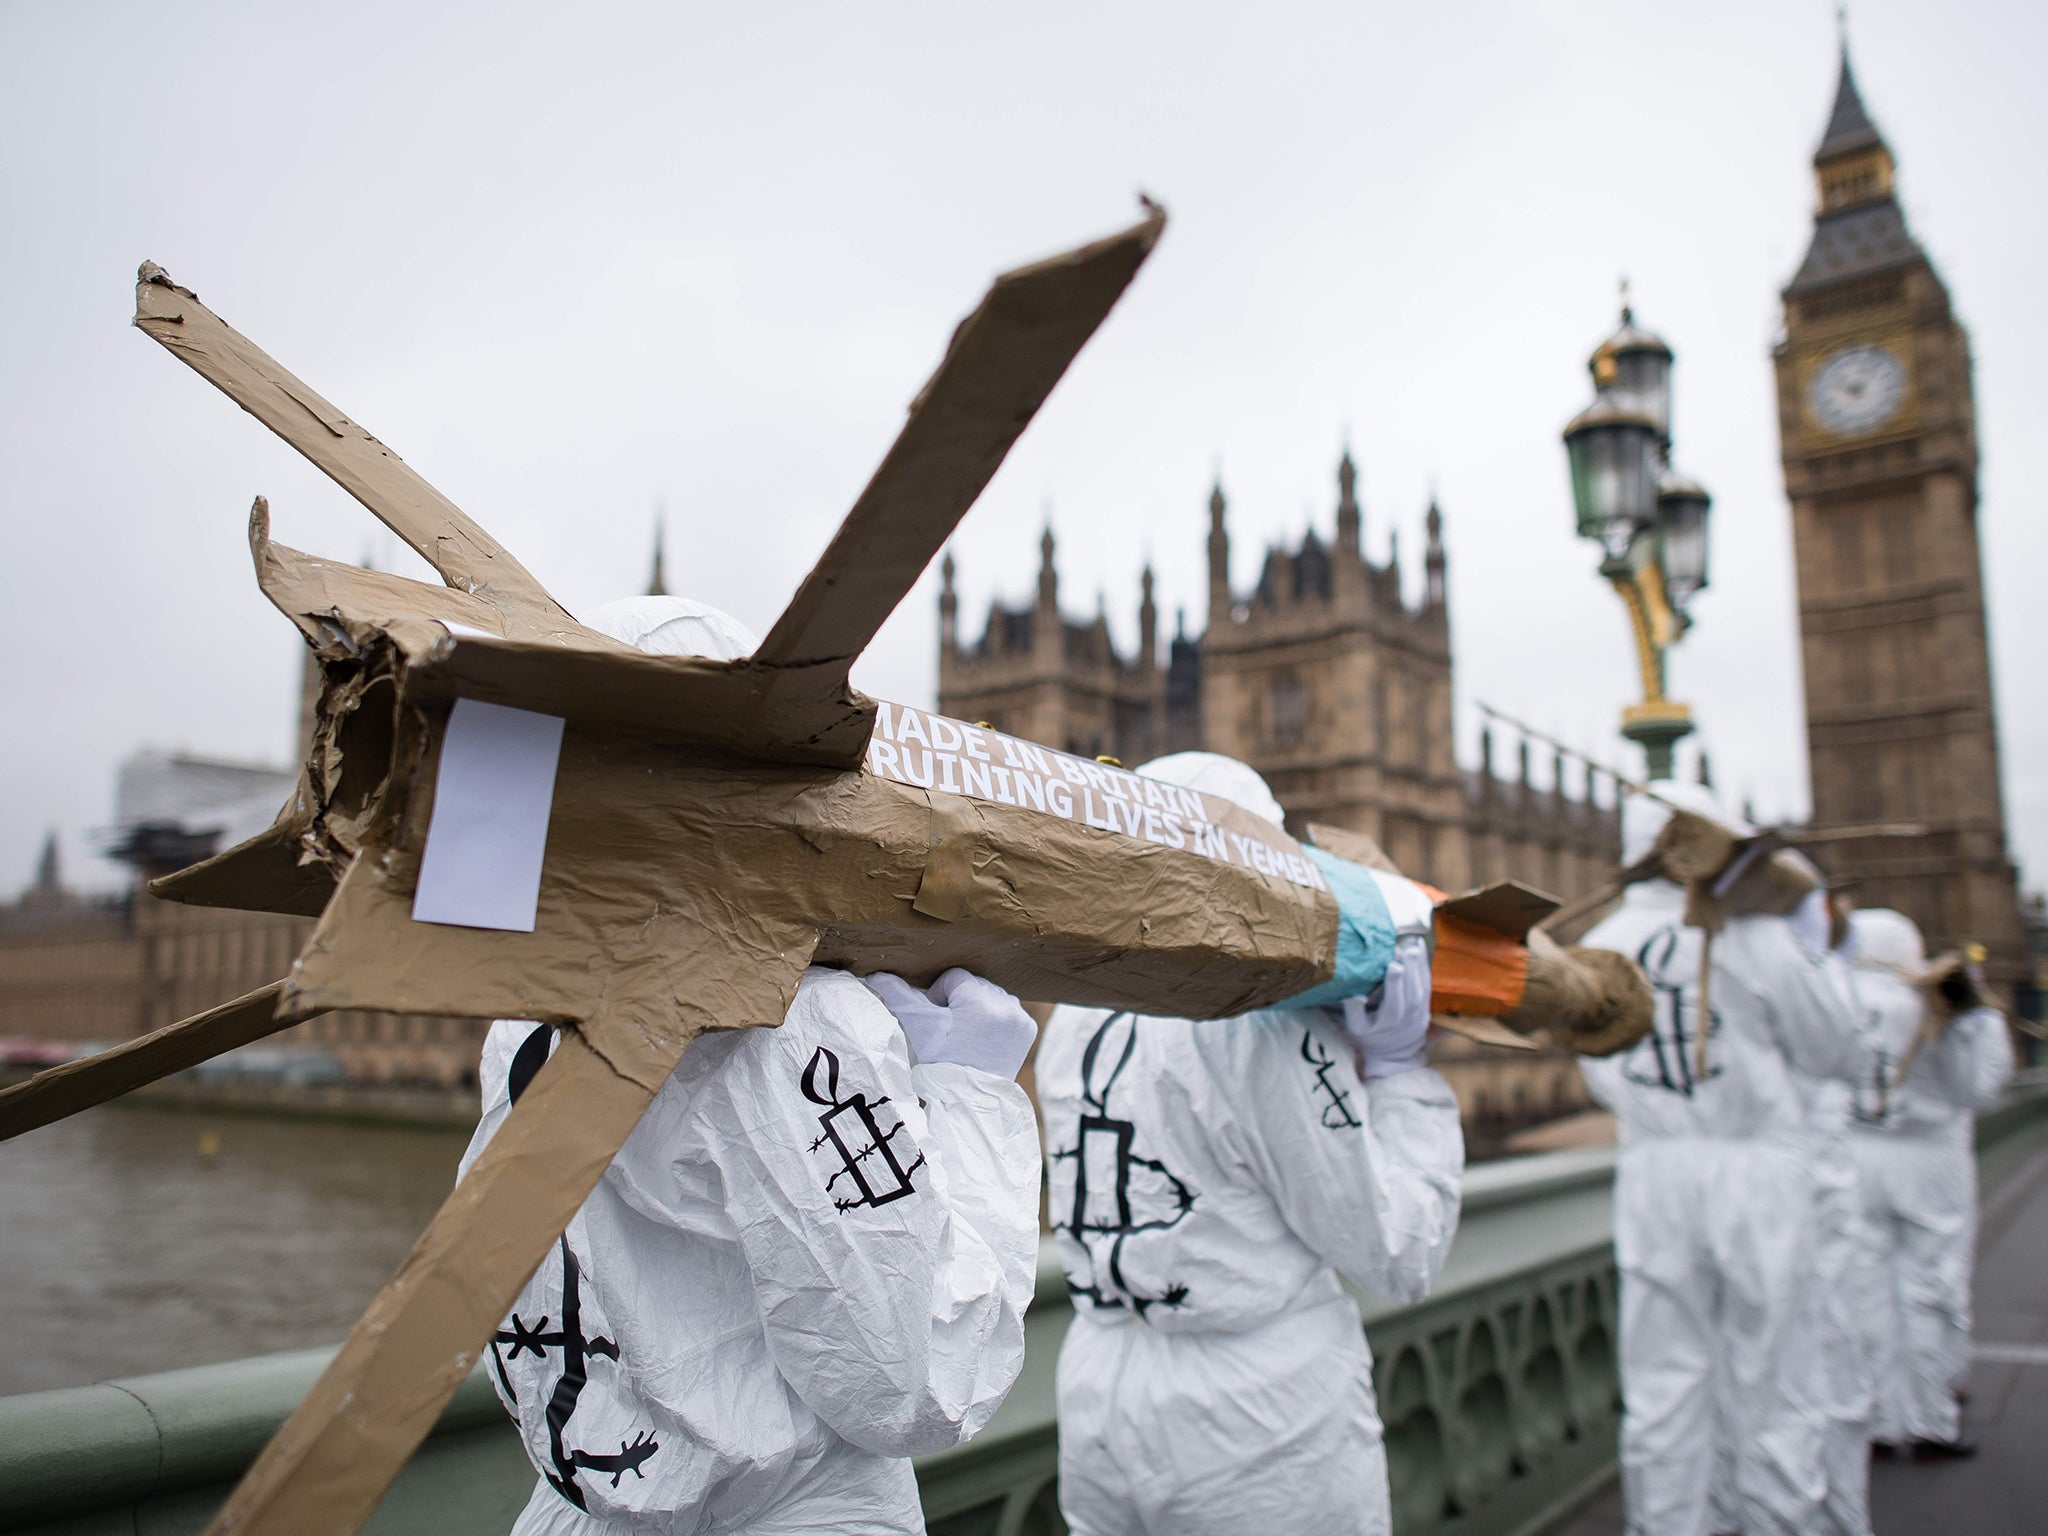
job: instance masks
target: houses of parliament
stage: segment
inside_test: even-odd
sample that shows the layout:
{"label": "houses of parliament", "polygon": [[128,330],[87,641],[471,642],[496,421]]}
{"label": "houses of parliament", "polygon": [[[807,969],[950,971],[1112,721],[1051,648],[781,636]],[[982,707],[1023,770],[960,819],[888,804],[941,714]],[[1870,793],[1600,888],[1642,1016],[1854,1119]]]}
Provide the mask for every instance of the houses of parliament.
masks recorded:
{"label": "houses of parliament", "polygon": [[978,637],[962,642],[950,554],[942,568],[939,710],[1086,756],[1106,754],[1132,766],[1164,752],[1200,748],[1245,760],[1267,778],[1296,832],[1314,821],[1365,831],[1403,869],[1452,890],[1510,875],[1564,896],[1582,894],[1611,874],[1619,848],[1613,795],[1600,807],[1587,774],[1576,799],[1563,788],[1571,777],[1561,757],[1553,764],[1548,789],[1533,785],[1529,743],[1520,742],[1509,774],[1500,777],[1489,730],[1476,769],[1461,769],[1454,752],[1452,657],[1442,511],[1430,505],[1421,603],[1406,604],[1398,564],[1374,565],[1364,554],[1355,467],[1347,451],[1337,466],[1334,536],[1328,543],[1312,529],[1295,549],[1269,549],[1257,584],[1246,594],[1232,589],[1227,500],[1219,484],[1208,500],[1209,623],[1199,637],[1177,632],[1161,651],[1151,571],[1142,574],[1138,648],[1130,657],[1116,651],[1103,616],[1077,623],[1060,611],[1053,535],[1043,535],[1035,602],[1024,608],[993,606]]}
{"label": "houses of parliament", "polygon": [[[2030,969],[2014,871],[2007,855],[1977,527],[1977,449],[1968,339],[1894,196],[1894,158],[1863,105],[1845,56],[1815,162],[1818,196],[1811,247],[1783,293],[1786,325],[1773,357],[1797,579],[1817,857],[1862,905],[1892,905],[1917,918],[1934,950],[1975,939],[1991,949],[1993,980],[2026,996]],[[1135,764],[1166,751],[1202,747],[1247,760],[1268,779],[1294,826],[1322,821],[1369,832],[1401,868],[1451,890],[1509,876],[1570,898],[1606,879],[1618,854],[1616,792],[1560,761],[1536,767],[1526,740],[1503,752],[1484,734],[1478,763],[1461,765],[1454,749],[1452,650],[1443,510],[1429,506],[1419,601],[1407,602],[1397,562],[1371,562],[1349,453],[1336,466],[1329,530],[1269,551],[1250,591],[1232,586],[1229,502],[1219,484],[1206,505],[1209,599],[1203,632],[1161,635],[1150,570],[1140,576],[1137,650],[1120,653],[1102,616],[1079,622],[1062,611],[1054,538],[1044,535],[1034,599],[963,628],[949,555],[939,605],[939,710],[1063,749]],[[27,894],[0,910],[0,1037],[106,1041],[153,1029],[273,981],[288,969],[312,925],[302,918],[174,906],[148,896],[142,880],[224,846],[234,816],[255,807],[264,823],[297,774],[144,753],[124,765],[120,847],[137,880],[120,900],[88,901],[66,890],[52,850]],[[357,1082],[473,1083],[484,1022],[338,1014],[297,1026],[277,1042],[321,1047]],[[1580,1085],[1572,1062],[1552,1056],[1506,1068],[1460,1058],[1461,1041],[1445,1059],[1470,1120],[1529,1119],[1574,1106]]]}

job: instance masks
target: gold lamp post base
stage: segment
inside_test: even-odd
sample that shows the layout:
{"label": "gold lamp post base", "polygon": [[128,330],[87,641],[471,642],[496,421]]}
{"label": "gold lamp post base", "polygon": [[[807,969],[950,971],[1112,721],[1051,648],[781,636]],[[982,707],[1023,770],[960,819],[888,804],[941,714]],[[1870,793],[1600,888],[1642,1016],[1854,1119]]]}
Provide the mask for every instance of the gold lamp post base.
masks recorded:
{"label": "gold lamp post base", "polygon": [[1621,731],[1624,737],[1643,746],[1647,760],[1647,778],[1651,781],[1674,778],[1674,751],[1676,743],[1694,730],[1690,709],[1685,704],[1666,699],[1653,699],[1623,708]]}

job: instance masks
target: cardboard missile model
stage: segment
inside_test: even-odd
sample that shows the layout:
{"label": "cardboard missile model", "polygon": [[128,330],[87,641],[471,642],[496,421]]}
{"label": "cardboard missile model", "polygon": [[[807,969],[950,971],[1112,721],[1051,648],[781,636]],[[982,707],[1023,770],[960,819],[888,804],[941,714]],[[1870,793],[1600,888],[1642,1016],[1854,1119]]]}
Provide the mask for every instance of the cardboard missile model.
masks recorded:
{"label": "cardboard missile model", "polygon": [[848,669],[944,542],[1157,241],[1165,215],[1148,204],[1145,219],[1117,235],[1001,276],[959,328],[881,465],[757,652],[737,662],[647,656],[580,626],[503,547],[368,433],[149,264],[139,274],[136,324],[329,475],[434,566],[441,588],[314,558],[273,542],[261,499],[249,523],[258,582],[319,658],[323,679],[309,755],[297,791],[268,832],[152,886],[165,899],[318,917],[290,977],[219,1008],[0,1094],[0,1136],[12,1135],[332,1008],[539,1020],[562,1026],[560,1045],[307,1396],[247,1474],[210,1529],[273,1536],[353,1532],[368,1515],[696,1034],[780,1022],[810,962],[895,970],[918,982],[962,964],[1027,997],[1217,1017],[1293,998],[1333,976],[1345,927],[1323,873],[1283,832],[1236,806],[855,692]]}
{"label": "cardboard missile model", "polygon": [[167,899],[319,916],[292,974],[276,986],[11,1092],[0,1121],[16,1132],[292,1022],[335,1008],[543,1020],[563,1026],[561,1045],[314,1387],[235,1491],[212,1529],[283,1536],[352,1531],[366,1518],[696,1033],[780,1022],[808,963],[856,963],[921,979],[963,964],[1024,995],[1220,1016],[1294,996],[1333,973],[1340,917],[1322,874],[1283,833],[1233,806],[859,695],[848,669],[939,548],[1156,243],[1165,218],[1149,205],[1144,220],[1113,237],[1002,276],[959,329],[876,474],[755,655],[734,663],[643,655],[580,626],[513,557],[384,446],[151,265],[141,269],[135,323],[329,474],[426,559],[447,583],[441,589],[314,558],[272,542],[261,500],[249,523],[258,581],[319,657],[323,679],[313,740],[299,789],[269,832],[154,886]]}

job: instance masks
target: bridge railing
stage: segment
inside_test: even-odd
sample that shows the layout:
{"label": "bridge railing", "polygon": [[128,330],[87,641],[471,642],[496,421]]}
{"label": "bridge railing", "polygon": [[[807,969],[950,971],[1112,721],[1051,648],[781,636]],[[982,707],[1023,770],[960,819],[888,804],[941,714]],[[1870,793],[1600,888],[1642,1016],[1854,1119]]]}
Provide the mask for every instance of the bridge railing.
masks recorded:
{"label": "bridge railing", "polygon": [[[1611,1245],[1612,1150],[1548,1154],[1481,1166],[1467,1172],[1462,1228],[1436,1295],[1417,1307],[1393,1308],[1361,1298],[1373,1347],[1399,1536],[1537,1536],[1613,1475],[1618,1407],[1615,1276]],[[55,1536],[196,1533],[321,1369],[331,1351],[319,1348],[0,1400],[0,1530]],[[989,1427],[975,1442],[919,1461],[918,1472],[932,1536],[1061,1536],[1055,1497],[1054,1361],[1072,1311],[1050,1249],[1042,1252],[1022,1377]],[[535,1481],[513,1429],[480,1369],[463,1386],[367,1528],[378,1536],[498,1536],[509,1528]],[[1986,1190],[2048,1161],[2048,1073],[2033,1073],[1978,1123],[1979,1160]]]}

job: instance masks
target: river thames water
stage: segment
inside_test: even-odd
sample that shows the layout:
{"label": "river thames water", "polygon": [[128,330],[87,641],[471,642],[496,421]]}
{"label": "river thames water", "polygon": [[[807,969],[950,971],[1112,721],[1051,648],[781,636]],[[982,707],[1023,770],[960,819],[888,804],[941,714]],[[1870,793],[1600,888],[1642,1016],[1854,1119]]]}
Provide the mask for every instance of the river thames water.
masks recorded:
{"label": "river thames water", "polygon": [[395,1269],[450,1188],[466,1136],[452,1132],[180,1112],[125,1105],[92,1110],[0,1145],[0,1287],[8,1322],[0,1354],[0,1395],[62,1386],[339,1341],[364,1305]]}

